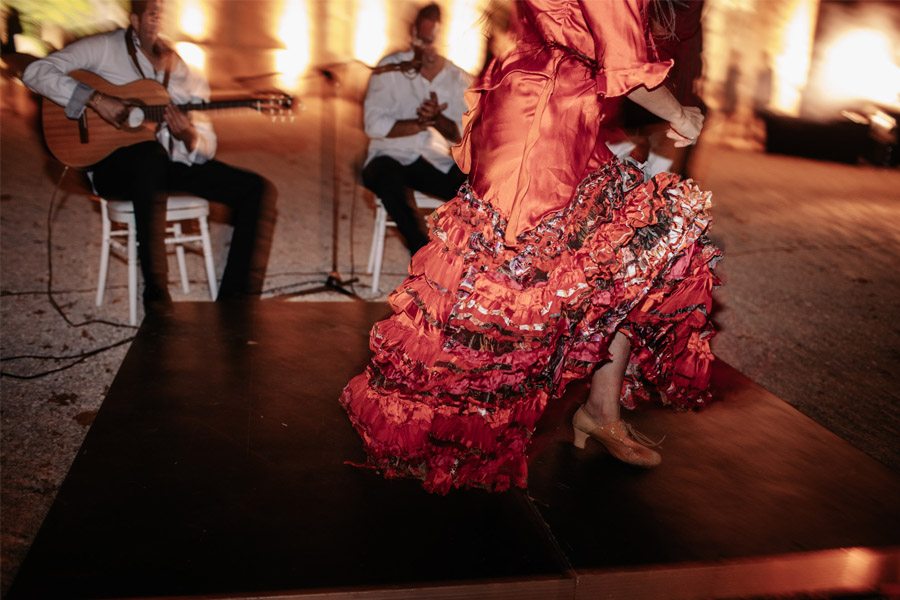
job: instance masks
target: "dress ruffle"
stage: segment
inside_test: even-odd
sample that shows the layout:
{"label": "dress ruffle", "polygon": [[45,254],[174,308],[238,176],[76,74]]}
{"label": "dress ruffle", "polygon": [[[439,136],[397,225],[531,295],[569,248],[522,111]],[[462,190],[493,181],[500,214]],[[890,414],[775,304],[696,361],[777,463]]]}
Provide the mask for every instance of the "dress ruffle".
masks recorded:
{"label": "dress ruffle", "polygon": [[652,89],[662,84],[665,80],[674,63],[671,59],[667,61],[649,62],[629,68],[602,70],[597,75],[597,87],[609,97],[623,96],[638,87],[643,85],[648,89]]}
{"label": "dress ruffle", "polygon": [[568,207],[545,218],[537,228],[522,233],[514,246],[505,243],[506,221],[500,213],[466,187],[431,216],[431,240],[412,260],[409,277],[390,295],[394,315],[372,327],[370,343],[374,356],[367,369],[348,384],[340,399],[364,442],[370,465],[389,477],[418,477],[429,491],[445,493],[454,487],[478,487],[498,491],[527,484],[526,450],[536,423],[549,400],[561,396],[568,382],[588,376],[608,358],[608,346],[617,330],[625,331],[633,342],[621,403],[629,409],[647,401],[691,409],[709,402],[711,292],[717,281],[711,270],[721,253],[705,239],[711,195],[667,172],[643,184],[641,171],[614,160],[582,181]]}

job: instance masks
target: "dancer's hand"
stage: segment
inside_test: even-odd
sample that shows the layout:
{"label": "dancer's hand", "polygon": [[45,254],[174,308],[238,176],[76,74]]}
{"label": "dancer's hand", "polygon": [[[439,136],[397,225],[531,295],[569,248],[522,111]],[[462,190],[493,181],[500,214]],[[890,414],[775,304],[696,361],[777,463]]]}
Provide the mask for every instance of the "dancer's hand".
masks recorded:
{"label": "dancer's hand", "polygon": [[681,115],[670,122],[670,127],[666,134],[667,138],[674,140],[674,147],[685,147],[696,143],[703,126],[704,121],[704,117],[698,107],[682,107]]}

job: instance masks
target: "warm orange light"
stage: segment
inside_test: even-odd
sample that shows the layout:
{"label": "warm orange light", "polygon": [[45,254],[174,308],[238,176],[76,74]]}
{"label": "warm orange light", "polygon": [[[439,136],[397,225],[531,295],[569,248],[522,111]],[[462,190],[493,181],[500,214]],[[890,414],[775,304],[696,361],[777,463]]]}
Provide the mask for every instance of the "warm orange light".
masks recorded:
{"label": "warm orange light", "polygon": [[300,76],[309,66],[311,56],[310,43],[311,38],[308,7],[307,3],[303,0],[284,0],[282,15],[278,27],[277,34],[285,49],[276,51],[275,56],[275,70],[279,72],[279,84],[286,89],[294,89],[298,86]]}
{"label": "warm orange light", "polygon": [[448,44],[447,57],[457,65],[470,73],[475,73],[480,70],[484,55],[485,37],[481,30],[481,16],[483,11],[480,7],[478,0],[455,0],[448,5],[444,22],[448,25],[446,39]]}
{"label": "warm orange light", "polygon": [[788,114],[798,114],[802,93],[807,82],[810,66],[815,21],[814,0],[798,0],[795,9],[782,35],[782,51],[775,57],[774,66],[772,108]]}
{"label": "warm orange light", "polygon": [[357,59],[369,65],[375,65],[386,51],[388,40],[387,31],[388,27],[387,20],[387,0],[359,0],[356,18],[354,44],[354,54]]}
{"label": "warm orange light", "polygon": [[900,92],[900,68],[893,62],[891,42],[885,33],[872,29],[854,29],[843,34],[831,44],[825,54],[822,85],[823,91],[832,99],[861,99],[894,104],[898,103]]}
{"label": "warm orange light", "polygon": [[894,117],[879,109],[874,111],[870,118],[872,124],[874,129],[879,129],[883,131],[889,132],[895,129],[897,125],[897,121]]}
{"label": "warm orange light", "polygon": [[204,74],[206,69],[206,52],[199,46],[189,42],[179,42],[175,44],[178,55],[191,67]]}
{"label": "warm orange light", "polygon": [[207,19],[199,0],[184,0],[180,10],[179,23],[181,31],[195,39],[201,39],[205,36],[207,28]]}
{"label": "warm orange light", "polygon": [[843,563],[843,568],[841,569],[842,583],[850,587],[862,586],[869,585],[878,578],[878,574],[884,564],[882,558],[877,552],[864,548],[848,548],[846,552]]}

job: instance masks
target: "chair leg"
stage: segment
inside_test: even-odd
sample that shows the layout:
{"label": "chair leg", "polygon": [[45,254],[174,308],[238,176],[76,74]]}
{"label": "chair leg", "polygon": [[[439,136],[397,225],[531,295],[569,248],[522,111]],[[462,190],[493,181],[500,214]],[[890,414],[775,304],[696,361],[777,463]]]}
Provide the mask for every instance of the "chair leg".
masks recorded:
{"label": "chair leg", "polygon": [[180,240],[182,237],[182,228],[180,222],[176,221],[172,223],[175,244],[174,243],[182,290],[187,295],[190,291],[189,282],[187,272],[184,247]]}
{"label": "chair leg", "polygon": [[373,234],[373,246],[374,250],[371,270],[372,276],[372,294],[377,296],[380,292],[380,278],[383,260],[384,244],[384,240],[386,233],[386,225],[387,215],[386,211],[383,207],[379,207],[376,216],[376,230]]}
{"label": "chair leg", "polygon": [[376,256],[379,256],[379,264],[383,264],[383,256],[388,224],[387,226],[388,216],[385,209],[382,213],[380,233],[377,239],[378,243],[377,252]]}
{"label": "chair leg", "polygon": [[201,235],[201,241],[207,277],[210,296],[212,300],[216,299],[218,292],[216,275],[210,237],[207,218],[203,216],[198,218]]}
{"label": "chair leg", "polygon": [[367,274],[372,274],[373,270],[376,250],[377,249],[376,242],[377,241],[380,228],[380,221],[383,209],[381,205],[377,205],[373,225],[372,240],[370,245],[370,249],[366,271]]}
{"label": "chair leg", "polygon": [[137,325],[137,266],[138,262],[137,255],[137,245],[135,224],[129,222],[128,226],[127,249],[128,281],[129,311],[130,325]]}
{"label": "chair leg", "polygon": [[97,289],[95,303],[98,307],[102,305],[104,300],[105,290],[108,278],[108,271],[111,237],[111,223],[109,219],[107,208],[104,201],[101,205],[102,231],[102,239]]}

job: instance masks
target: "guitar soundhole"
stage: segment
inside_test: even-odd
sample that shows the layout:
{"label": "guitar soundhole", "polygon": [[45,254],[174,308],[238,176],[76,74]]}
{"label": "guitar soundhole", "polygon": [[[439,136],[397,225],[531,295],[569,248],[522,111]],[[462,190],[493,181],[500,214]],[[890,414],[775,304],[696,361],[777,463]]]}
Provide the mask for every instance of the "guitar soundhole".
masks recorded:
{"label": "guitar soundhole", "polygon": [[132,129],[140,127],[143,123],[145,119],[145,114],[141,107],[133,106],[129,108],[126,121],[127,127]]}

